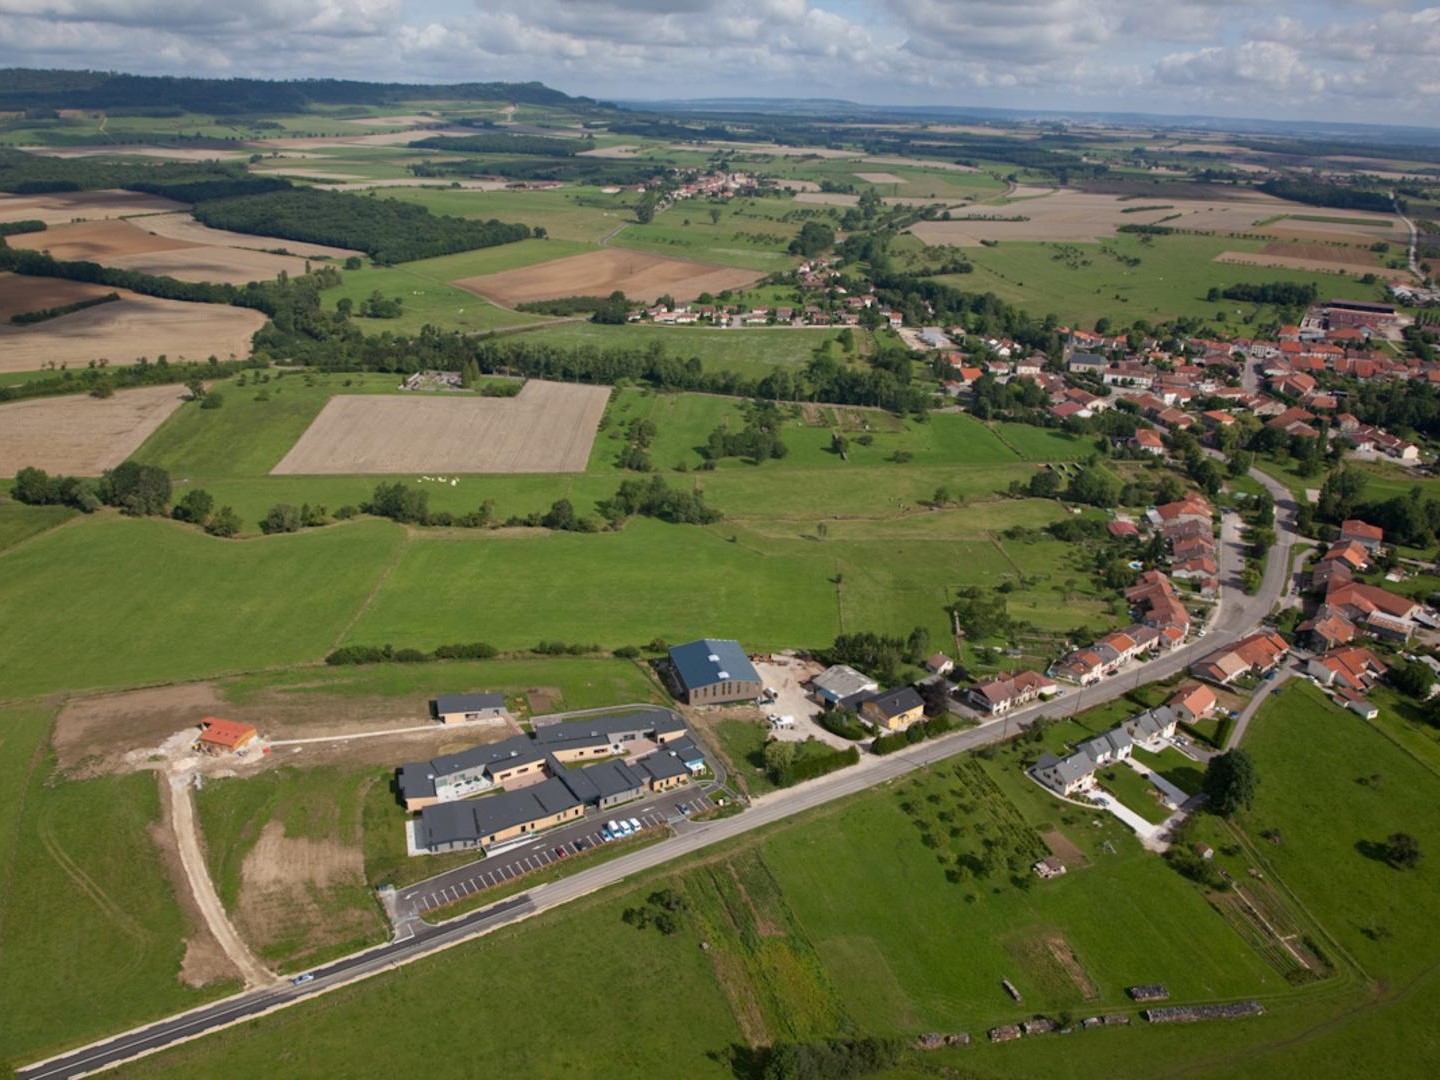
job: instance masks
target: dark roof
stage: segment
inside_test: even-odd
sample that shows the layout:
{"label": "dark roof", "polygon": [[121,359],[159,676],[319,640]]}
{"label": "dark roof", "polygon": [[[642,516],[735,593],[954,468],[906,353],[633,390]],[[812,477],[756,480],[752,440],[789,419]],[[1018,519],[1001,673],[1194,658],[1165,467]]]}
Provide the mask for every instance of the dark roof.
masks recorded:
{"label": "dark roof", "polygon": [[422,832],[428,846],[460,841],[473,842],[507,829],[548,817],[579,806],[580,802],[559,779],[551,779],[515,792],[504,792],[485,797],[436,805],[422,810]]}
{"label": "dark roof", "polygon": [[453,754],[439,756],[429,763],[435,776],[444,776],[470,768],[492,765],[509,759],[518,762],[525,760],[537,760],[544,757],[548,752],[527,735],[518,735],[496,743],[483,745]]}
{"label": "dark roof", "polygon": [[660,780],[689,775],[689,771],[683,761],[662,751],[647,756],[639,762],[640,767],[655,779]]}
{"label": "dark roof", "polygon": [[704,758],[703,752],[688,736],[668,741],[662,749],[687,764],[698,761],[703,762]]}
{"label": "dark roof", "polygon": [[435,798],[436,792],[434,776],[429,762],[406,764],[399,771],[398,783],[402,795],[406,800],[428,797]]}
{"label": "dark roof", "polygon": [[685,688],[691,690],[725,681],[760,682],[760,676],[739,644],[733,640],[702,639],[670,648],[669,657]]}
{"label": "dark roof", "polygon": [[642,735],[658,729],[671,730],[684,726],[682,722],[676,721],[668,710],[648,709],[615,716],[600,716],[537,726],[534,741],[550,748],[559,745],[613,740],[616,735]]}
{"label": "dark roof", "polygon": [[568,769],[561,765],[555,774],[581,803],[592,804],[597,803],[601,797],[600,791],[588,769]]}
{"label": "dark roof", "polygon": [[593,781],[599,792],[601,799],[642,789],[645,784],[645,778],[638,770],[616,760],[610,760],[589,766],[582,770]]}
{"label": "dark roof", "polygon": [[477,712],[505,708],[505,699],[502,693],[468,693],[458,694],[438,695],[435,700],[438,715],[456,713]]}
{"label": "dark roof", "polygon": [[868,703],[873,705],[887,718],[900,715],[918,707],[923,707],[923,700],[913,687],[907,686],[874,695],[868,699]]}

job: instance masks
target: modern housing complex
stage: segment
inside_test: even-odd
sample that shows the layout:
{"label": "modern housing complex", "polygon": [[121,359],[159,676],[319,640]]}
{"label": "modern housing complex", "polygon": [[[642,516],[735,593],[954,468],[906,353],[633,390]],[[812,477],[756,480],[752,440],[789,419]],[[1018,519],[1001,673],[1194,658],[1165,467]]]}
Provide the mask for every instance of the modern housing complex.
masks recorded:
{"label": "modern housing complex", "polygon": [[[421,814],[416,835],[417,846],[433,852],[492,846],[585,816],[588,808],[604,809],[678,786],[705,769],[705,760],[683,721],[668,709],[654,708],[623,714],[540,726],[534,733],[401,767],[398,774],[399,790],[407,810]],[[632,760],[617,760],[638,742],[649,751]]]}

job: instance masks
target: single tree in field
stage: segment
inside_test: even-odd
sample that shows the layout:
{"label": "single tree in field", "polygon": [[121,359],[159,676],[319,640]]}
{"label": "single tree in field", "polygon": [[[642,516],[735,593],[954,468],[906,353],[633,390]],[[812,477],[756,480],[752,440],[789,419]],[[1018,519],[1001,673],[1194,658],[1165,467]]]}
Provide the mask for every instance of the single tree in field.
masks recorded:
{"label": "single tree in field", "polygon": [[1418,865],[1424,854],[1417,839],[1408,833],[1398,832],[1387,837],[1385,848],[1386,859],[1391,865],[1399,869],[1413,869]]}
{"label": "single tree in field", "polygon": [[1259,777],[1249,753],[1241,749],[1234,749],[1214,758],[1206,771],[1203,788],[1209,806],[1215,813],[1228,817],[1241,808],[1250,809]]}

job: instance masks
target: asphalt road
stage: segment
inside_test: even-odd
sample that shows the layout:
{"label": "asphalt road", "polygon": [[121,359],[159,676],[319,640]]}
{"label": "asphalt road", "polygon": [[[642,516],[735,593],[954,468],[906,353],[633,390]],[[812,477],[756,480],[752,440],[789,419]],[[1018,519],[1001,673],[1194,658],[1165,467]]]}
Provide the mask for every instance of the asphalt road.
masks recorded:
{"label": "asphalt road", "polygon": [[24,1080],[50,1080],[84,1075],[274,1009],[281,1008],[566,903],[644,871],[906,775],[956,755],[1003,740],[1040,715],[1080,711],[1117,698],[1143,682],[1161,681],[1186,669],[1193,662],[1251,631],[1273,608],[1288,585],[1296,506],[1285,487],[1254,469],[1250,475],[1270,490],[1276,501],[1276,543],[1269,551],[1262,585],[1254,596],[1244,596],[1238,583],[1243,557],[1234,528],[1223,528],[1220,556],[1222,599],[1205,637],[1090,687],[1072,690],[1055,702],[1035,704],[975,727],[883,757],[865,756],[859,764],[802,785],[755,799],[744,814],[690,825],[673,838],[553,882],[539,885],[524,894],[438,926],[414,925],[413,936],[316,968],[312,980],[298,986],[288,983],[254,991],[184,1013],[16,1071]]}

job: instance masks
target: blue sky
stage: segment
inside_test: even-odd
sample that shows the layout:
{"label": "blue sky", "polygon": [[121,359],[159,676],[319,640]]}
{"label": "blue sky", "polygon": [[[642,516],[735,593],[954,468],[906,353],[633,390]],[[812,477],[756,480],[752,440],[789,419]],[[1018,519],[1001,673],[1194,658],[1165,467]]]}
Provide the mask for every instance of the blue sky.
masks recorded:
{"label": "blue sky", "polygon": [[569,92],[605,98],[748,96],[838,97],[868,103],[1158,112],[1440,125],[1440,8],[1401,0],[678,0],[155,0],[0,0],[0,66],[90,67],[147,73],[274,77],[334,76],[405,81],[538,80]]}

